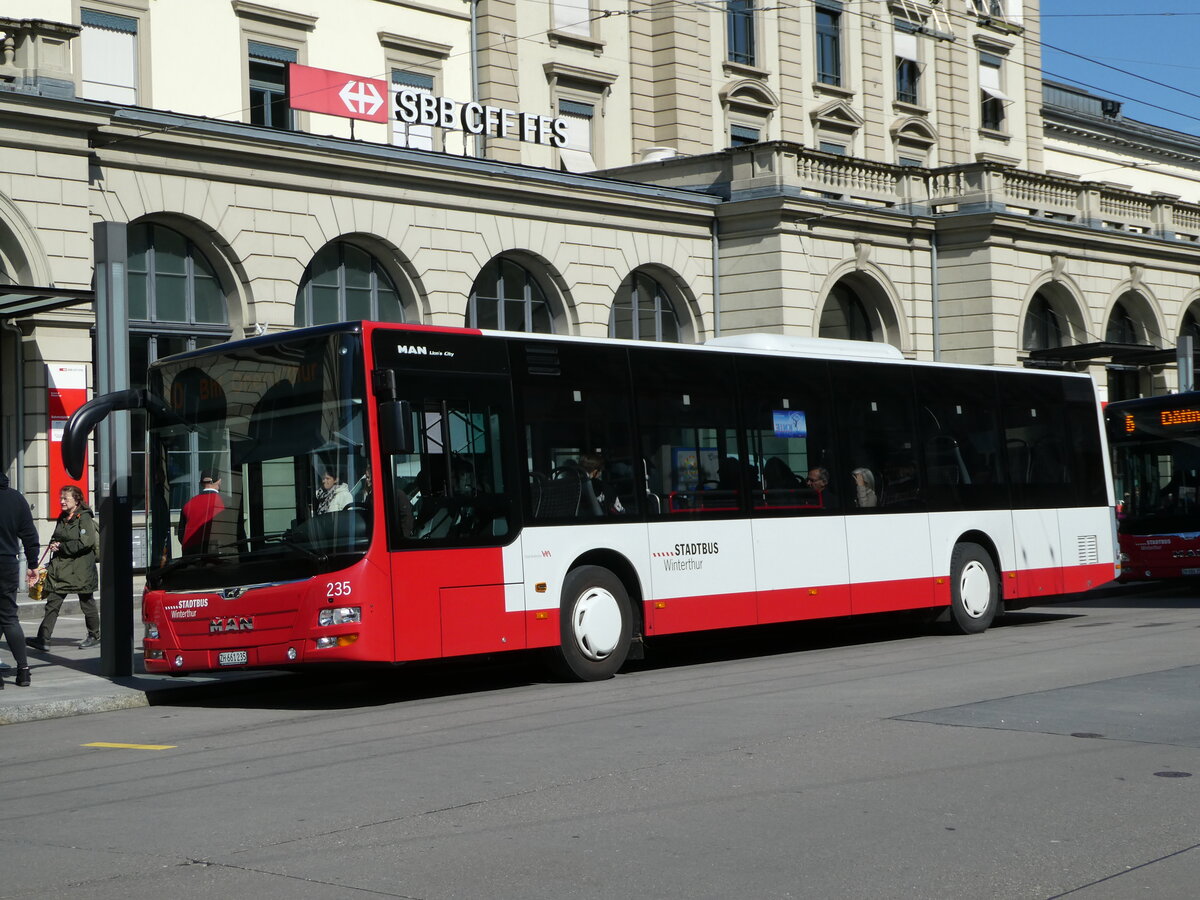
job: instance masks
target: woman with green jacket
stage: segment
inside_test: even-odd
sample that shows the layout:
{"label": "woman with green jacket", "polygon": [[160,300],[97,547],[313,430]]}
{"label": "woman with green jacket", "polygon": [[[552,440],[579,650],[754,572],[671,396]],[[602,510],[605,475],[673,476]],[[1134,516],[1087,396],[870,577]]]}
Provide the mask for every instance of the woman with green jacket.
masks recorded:
{"label": "woman with green jacket", "polygon": [[36,637],[26,638],[26,644],[37,651],[46,652],[65,596],[71,593],[78,594],[87,630],[87,637],[77,646],[82,650],[99,644],[100,621],[98,607],[93,595],[98,586],[97,569],[98,532],[91,510],[86,506],[81,489],[73,484],[62,488],[60,499],[62,510],[49,546],[53,555],[48,565],[45,586],[45,613]]}

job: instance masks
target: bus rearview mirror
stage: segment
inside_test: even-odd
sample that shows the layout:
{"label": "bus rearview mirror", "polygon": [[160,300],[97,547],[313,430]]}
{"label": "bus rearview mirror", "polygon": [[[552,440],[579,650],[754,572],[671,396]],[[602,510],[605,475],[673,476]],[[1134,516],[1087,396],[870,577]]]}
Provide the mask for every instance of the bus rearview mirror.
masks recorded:
{"label": "bus rearview mirror", "polygon": [[414,451],[414,438],[411,423],[411,411],[409,402],[401,400],[392,400],[379,403],[379,430],[381,449],[385,455],[410,454]]}

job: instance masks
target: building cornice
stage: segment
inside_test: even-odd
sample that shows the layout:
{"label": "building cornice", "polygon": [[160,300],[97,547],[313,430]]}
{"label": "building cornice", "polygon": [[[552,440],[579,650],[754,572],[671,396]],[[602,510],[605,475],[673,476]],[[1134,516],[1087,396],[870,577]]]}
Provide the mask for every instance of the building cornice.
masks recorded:
{"label": "building cornice", "polygon": [[1120,149],[1131,150],[1200,167],[1200,138],[1176,132],[1168,132],[1141,123],[1131,124],[1129,119],[1104,119],[1076,113],[1056,107],[1043,107],[1042,112],[1045,132],[1093,142]]}

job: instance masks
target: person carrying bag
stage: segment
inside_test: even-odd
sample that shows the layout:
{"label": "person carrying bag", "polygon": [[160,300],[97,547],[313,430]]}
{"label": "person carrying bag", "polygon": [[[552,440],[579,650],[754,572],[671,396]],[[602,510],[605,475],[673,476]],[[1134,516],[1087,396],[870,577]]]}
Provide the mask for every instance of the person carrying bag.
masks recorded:
{"label": "person carrying bag", "polygon": [[69,485],[62,489],[60,500],[62,510],[49,545],[52,556],[48,565],[44,590],[45,612],[36,637],[25,639],[28,646],[43,653],[49,650],[51,637],[65,596],[74,593],[78,595],[87,630],[87,636],[78,646],[81,650],[98,645],[100,638],[100,622],[98,606],[93,596],[98,587],[97,570],[98,531],[92,512],[86,505],[80,487]]}

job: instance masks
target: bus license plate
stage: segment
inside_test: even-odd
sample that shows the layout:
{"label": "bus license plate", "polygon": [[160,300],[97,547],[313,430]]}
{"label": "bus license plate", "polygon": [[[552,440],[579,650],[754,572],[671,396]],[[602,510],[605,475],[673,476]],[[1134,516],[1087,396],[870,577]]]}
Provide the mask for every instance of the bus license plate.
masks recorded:
{"label": "bus license plate", "polygon": [[219,653],[218,660],[219,665],[223,666],[242,665],[248,663],[248,651],[244,650],[228,651]]}
{"label": "bus license plate", "polygon": [[1200,568],[1185,568],[1181,571],[1183,576],[1193,576],[1200,575]]}

